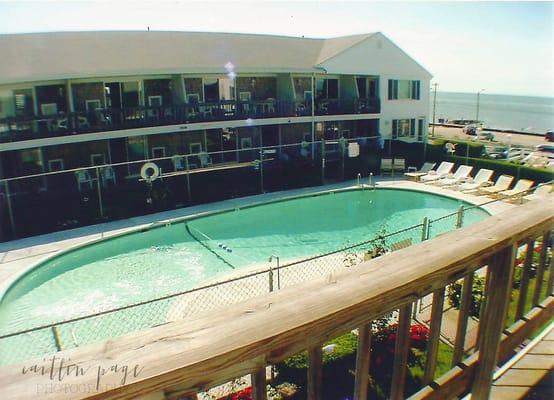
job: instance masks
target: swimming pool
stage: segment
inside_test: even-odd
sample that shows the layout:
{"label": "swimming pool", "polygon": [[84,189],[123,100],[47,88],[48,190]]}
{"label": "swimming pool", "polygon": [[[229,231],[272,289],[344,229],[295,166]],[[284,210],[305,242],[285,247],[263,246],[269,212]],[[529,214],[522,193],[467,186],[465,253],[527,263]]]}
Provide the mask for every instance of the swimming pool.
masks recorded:
{"label": "swimming pool", "polygon": [[[390,233],[420,223],[424,217],[434,219],[456,211],[463,202],[447,197],[415,191],[392,189],[371,190],[342,190],[220,212],[128,234],[81,247],[54,257],[38,265],[12,285],[0,302],[0,335],[7,333],[107,310],[189,289],[222,275],[240,269],[269,266],[268,257],[278,255],[282,263],[333,251],[348,244],[370,239],[382,228]],[[474,209],[464,217],[464,227],[489,215],[484,210]],[[158,322],[165,322],[162,314]]]}

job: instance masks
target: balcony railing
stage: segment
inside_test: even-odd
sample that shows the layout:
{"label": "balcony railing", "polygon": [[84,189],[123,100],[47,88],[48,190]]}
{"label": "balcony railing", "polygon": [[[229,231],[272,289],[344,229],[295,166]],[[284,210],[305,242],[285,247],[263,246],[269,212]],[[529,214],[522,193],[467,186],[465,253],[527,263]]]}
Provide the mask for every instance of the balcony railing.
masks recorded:
{"label": "balcony railing", "polygon": [[[370,385],[370,350],[372,338],[372,321],[398,309],[389,398],[394,400],[406,398],[406,380],[413,304],[432,295],[430,326],[421,388],[410,399],[445,399],[459,397],[471,391],[473,400],[488,399],[495,366],[511,354],[522,342],[552,318],[554,307],[552,268],[548,260],[554,209],[552,205],[537,201],[491,217],[482,222],[366,262],[347,272],[274,292],[195,319],[167,323],[151,329],[66,352],[55,353],[64,382],[55,381],[56,392],[47,391],[53,362],[48,359],[0,369],[0,382],[4,399],[34,398],[65,399],[99,398],[112,399],[147,397],[153,399],[175,399],[196,398],[196,393],[250,374],[254,400],[266,400],[266,367],[308,349],[307,399],[321,399],[323,380],[334,380],[333,376],[323,376],[323,343],[357,328],[358,342],[354,372],[353,399],[366,399]],[[452,369],[436,378],[436,371],[446,287],[460,280],[464,281],[453,349]],[[485,276],[484,298],[479,317],[476,345],[471,351],[465,345],[474,277]],[[533,250],[535,240],[542,241],[542,248],[532,276],[531,256],[527,256],[523,266],[514,266],[518,248]],[[520,268],[519,295],[515,304],[512,294],[516,268]],[[70,359],[73,373],[66,373],[58,361]],[[512,304],[517,306],[516,314],[507,319]],[[123,382],[121,366],[127,366]]]}
{"label": "balcony railing", "polygon": [[[190,123],[248,119],[305,116],[312,115],[311,102],[294,102],[269,99],[261,101],[225,101],[162,107],[139,107],[119,109],[100,109],[90,112],[83,112],[65,113],[48,116],[16,117],[0,119],[0,143],[105,131]],[[368,100],[360,99],[349,101],[318,101],[316,115],[325,115],[361,113],[379,113],[379,103],[378,99]]]}

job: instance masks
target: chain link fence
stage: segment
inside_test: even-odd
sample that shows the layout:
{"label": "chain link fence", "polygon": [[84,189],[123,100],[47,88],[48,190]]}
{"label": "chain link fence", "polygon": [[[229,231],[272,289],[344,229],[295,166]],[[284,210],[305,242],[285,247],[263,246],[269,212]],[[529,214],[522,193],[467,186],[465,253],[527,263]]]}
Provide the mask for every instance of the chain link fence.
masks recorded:
{"label": "chain link fence", "polygon": [[477,207],[473,206],[465,207],[461,206],[457,211],[432,220],[425,217],[421,223],[389,234],[381,228],[370,240],[351,244],[331,252],[299,260],[287,260],[282,266],[278,257],[273,256],[269,262],[275,266],[261,268],[230,279],[218,278],[197,288],[159,298],[75,318],[15,332],[0,332],[0,364],[10,364],[91,343],[98,342],[127,333],[161,325],[211,311],[220,307],[233,304],[277,290],[293,286],[302,282],[324,279],[354,267],[363,262],[385,253],[402,249],[472,223],[478,220]]}

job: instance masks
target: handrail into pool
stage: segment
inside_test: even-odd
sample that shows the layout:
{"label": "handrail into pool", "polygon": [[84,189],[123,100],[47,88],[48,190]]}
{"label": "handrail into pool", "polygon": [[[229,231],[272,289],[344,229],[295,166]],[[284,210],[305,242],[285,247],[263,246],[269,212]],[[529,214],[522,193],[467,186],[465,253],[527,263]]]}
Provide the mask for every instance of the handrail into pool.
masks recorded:
{"label": "handrail into pool", "polygon": [[[444,234],[434,239],[366,262],[349,272],[331,276],[325,281],[310,282],[259,297],[193,320],[176,322],[55,355],[59,359],[68,359],[83,372],[67,374],[58,386],[66,389],[53,392],[38,389],[51,382],[47,375],[22,373],[22,368],[35,365],[48,371],[53,361],[45,360],[0,368],[0,383],[3,399],[138,399],[173,399],[195,397],[197,392],[252,373],[253,399],[266,400],[265,368],[308,348],[309,357],[307,377],[308,399],[320,399],[322,387],[322,343],[358,327],[360,334],[357,342],[364,351],[358,351],[355,375],[354,399],[367,399],[369,362],[370,322],[387,312],[399,309],[399,322],[392,375],[392,400],[404,398],[412,303],[433,292],[433,306],[425,374],[427,384],[412,399],[451,398],[471,390],[473,399],[488,399],[495,365],[553,316],[554,307],[552,268],[548,266],[546,244],[543,248],[536,272],[532,309],[508,328],[504,329],[514,273],[514,261],[518,247],[539,237],[548,245],[554,222],[554,204],[533,201],[513,211],[501,213],[469,227]],[[472,277],[476,271],[487,265],[485,303],[480,320],[476,352],[434,381],[445,286],[462,278]],[[464,285],[458,323],[467,323],[471,286]],[[137,366],[136,374],[129,373],[123,385],[121,375],[113,371],[115,365]],[[549,272],[544,300],[535,295],[544,291],[543,278]],[[456,340],[456,346],[463,345],[464,340]]]}

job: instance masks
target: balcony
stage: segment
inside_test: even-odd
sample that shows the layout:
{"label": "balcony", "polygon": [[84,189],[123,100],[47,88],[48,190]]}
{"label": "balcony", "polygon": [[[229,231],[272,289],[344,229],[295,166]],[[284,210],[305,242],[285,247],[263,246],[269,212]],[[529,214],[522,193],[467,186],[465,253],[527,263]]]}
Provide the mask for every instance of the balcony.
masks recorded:
{"label": "balcony", "polygon": [[[65,136],[69,135],[118,130],[193,123],[251,119],[312,116],[311,102],[297,102],[277,100],[249,101],[230,101],[209,102],[162,107],[144,107],[100,109],[90,112],[59,113],[47,116],[15,117],[0,119],[0,143]],[[358,99],[350,101],[329,100],[317,102],[316,115],[330,115],[372,113],[379,113],[379,99]]]}
{"label": "balcony", "polygon": [[[56,354],[56,360],[69,360],[82,371],[99,371],[94,373],[65,374],[62,388],[69,389],[54,392],[36,391],[49,378],[38,373],[21,374],[23,365],[11,365],[0,368],[0,384],[5,399],[37,398],[64,399],[102,398],[111,399],[194,399],[199,392],[250,374],[254,400],[266,400],[266,368],[307,349],[306,399],[323,399],[323,383],[332,381],[336,377],[326,375],[323,366],[323,343],[356,329],[358,349],[352,374],[352,399],[366,399],[373,381],[370,377],[370,352],[373,321],[390,312],[397,314],[394,352],[391,363],[390,398],[396,400],[406,398],[407,362],[410,351],[412,309],[419,300],[432,297],[428,340],[421,383],[409,399],[442,399],[457,398],[469,392],[477,400],[490,398],[495,367],[512,356],[522,343],[551,320],[554,309],[552,267],[548,260],[548,251],[554,220],[553,206],[537,201],[491,217],[482,222],[363,263],[350,271],[290,287],[191,319],[167,323],[154,328]],[[461,304],[457,315],[451,369],[438,376],[437,365],[446,289],[451,283],[464,281],[461,293]],[[473,283],[477,276],[485,278],[483,305],[477,318],[470,318]],[[524,266],[516,266],[515,260],[519,248],[533,249],[535,240],[543,240],[538,264],[532,268],[532,257],[525,257]],[[477,319],[476,346],[469,350],[465,347],[468,322],[475,324]],[[53,362],[49,358],[25,364],[27,371],[32,364],[35,371],[47,370]],[[122,382],[122,374],[112,373],[115,365],[129,367]],[[519,295],[514,298],[513,286],[519,271]],[[134,375],[129,371],[136,366],[141,372]],[[70,392],[69,388],[84,388],[88,390]]]}

